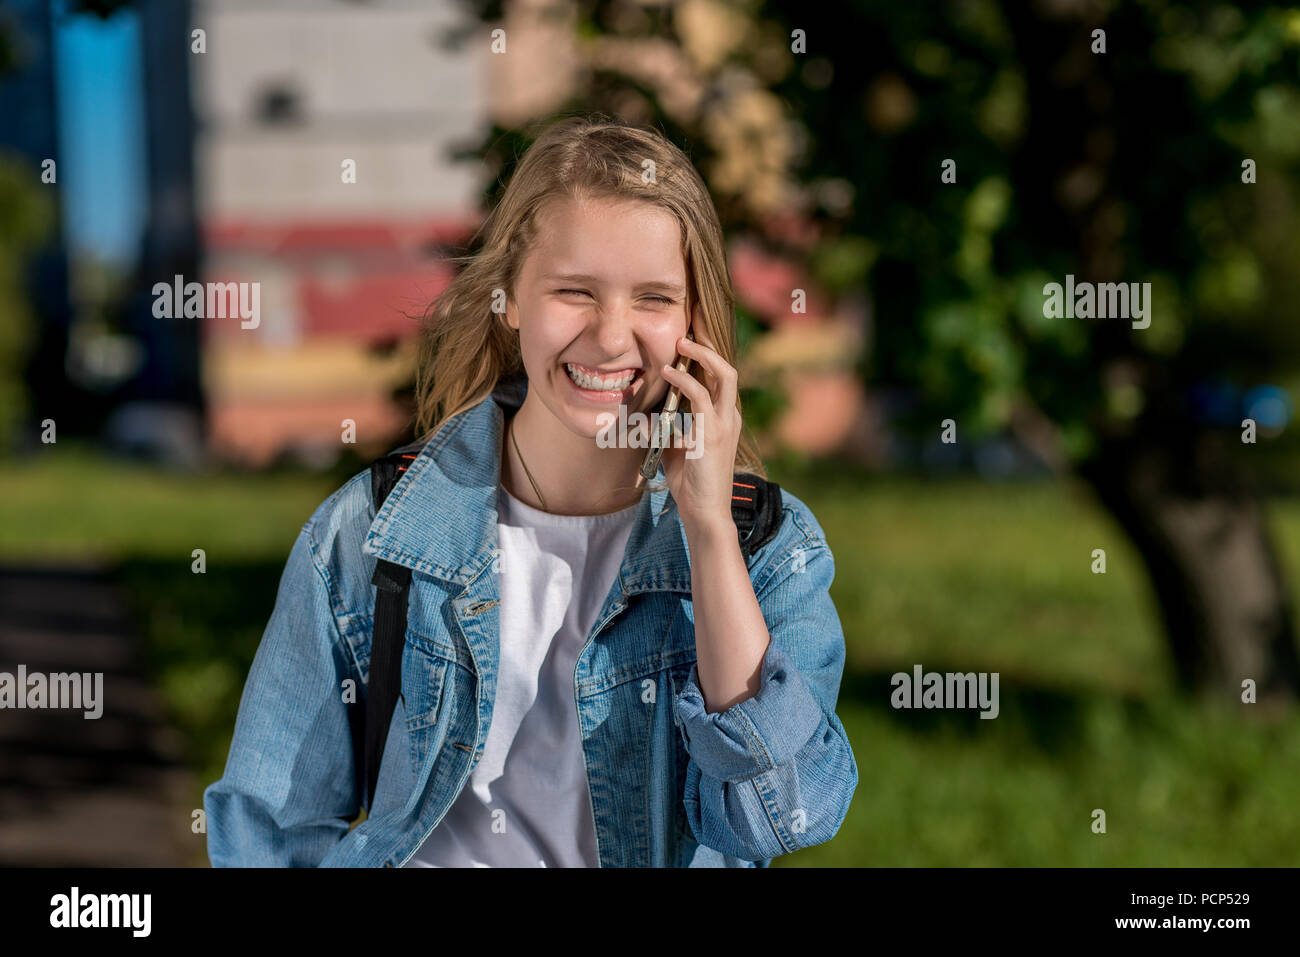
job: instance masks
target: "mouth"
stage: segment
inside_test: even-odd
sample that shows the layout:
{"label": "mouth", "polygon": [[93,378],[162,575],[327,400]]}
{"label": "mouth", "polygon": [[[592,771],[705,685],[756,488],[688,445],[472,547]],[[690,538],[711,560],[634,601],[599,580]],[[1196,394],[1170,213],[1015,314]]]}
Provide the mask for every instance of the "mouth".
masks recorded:
{"label": "mouth", "polygon": [[639,368],[630,368],[605,372],[577,365],[573,363],[564,363],[567,376],[578,392],[593,398],[620,398],[631,391],[643,378],[643,370]]}

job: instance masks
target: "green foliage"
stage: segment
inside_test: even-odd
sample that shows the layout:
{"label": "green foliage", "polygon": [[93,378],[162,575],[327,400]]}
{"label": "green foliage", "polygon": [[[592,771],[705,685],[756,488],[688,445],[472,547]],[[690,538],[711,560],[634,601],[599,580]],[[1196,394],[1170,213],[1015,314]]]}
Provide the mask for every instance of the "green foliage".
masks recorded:
{"label": "green foliage", "polygon": [[[1017,397],[1027,397],[1057,423],[1075,452],[1092,446],[1091,434],[1115,408],[1103,383],[1106,364],[1123,355],[1160,365],[1162,389],[1183,390],[1212,371],[1235,376],[1246,386],[1283,376],[1300,362],[1300,333],[1291,308],[1300,291],[1300,14],[1283,6],[1186,5],[1153,0],[1079,13],[1052,6],[993,1],[895,6],[859,2],[821,9],[786,0],[768,0],[755,15],[808,31],[810,57],[825,57],[835,71],[830,85],[809,85],[799,70],[773,88],[806,131],[802,181],[849,178],[857,198],[847,216],[824,211],[830,252],[814,251],[813,260],[836,257],[850,235],[874,251],[866,281],[880,316],[871,370],[879,384],[920,386],[924,400],[915,420],[929,430],[940,417],[958,417],[976,433],[1004,426]],[[1124,320],[1044,319],[1042,286],[1069,273],[1080,280],[1152,282],[1155,303],[1151,328],[1133,331]],[[1109,34],[1105,54],[1090,51],[1095,26]],[[1258,183],[1242,183],[1243,159],[1256,161]],[[940,179],[944,160],[956,161],[956,183]]]}
{"label": "green foliage", "polygon": [[845,235],[818,244],[811,252],[809,263],[810,271],[819,284],[825,288],[829,294],[836,295],[862,287],[880,250],[876,244],[860,236]]}

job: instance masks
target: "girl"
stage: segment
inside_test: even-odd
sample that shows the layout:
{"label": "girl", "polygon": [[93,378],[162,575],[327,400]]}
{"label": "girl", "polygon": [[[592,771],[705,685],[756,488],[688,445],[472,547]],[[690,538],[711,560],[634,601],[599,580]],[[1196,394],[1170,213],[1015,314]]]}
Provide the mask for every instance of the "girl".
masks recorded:
{"label": "girl", "polygon": [[[857,782],[857,765],[835,707],[845,654],[842,629],[828,592],[835,566],[822,529],[804,503],[785,492],[776,533],[745,562],[731,513],[734,472],[765,473],[742,423],[737,387],[733,301],[716,210],[686,155],[657,133],[598,118],[569,118],[550,127],[529,149],[482,230],[484,244],[436,302],[419,357],[417,431],[428,439],[403,457],[407,466],[376,514],[367,471],[355,476],[317,509],[298,536],[246,685],[224,776],[205,791],[210,859],[218,865],[425,866],[766,866],[774,856],[829,840],[841,825]],[[368,679],[375,599],[371,578],[379,558],[411,569],[400,688],[373,797],[359,787],[349,728]],[[690,446],[666,449],[653,482],[639,487],[645,441],[611,430],[612,419],[657,411],[674,385],[690,408]],[[698,375],[675,370],[678,357],[694,361]],[[348,830],[363,804],[367,819]]]}

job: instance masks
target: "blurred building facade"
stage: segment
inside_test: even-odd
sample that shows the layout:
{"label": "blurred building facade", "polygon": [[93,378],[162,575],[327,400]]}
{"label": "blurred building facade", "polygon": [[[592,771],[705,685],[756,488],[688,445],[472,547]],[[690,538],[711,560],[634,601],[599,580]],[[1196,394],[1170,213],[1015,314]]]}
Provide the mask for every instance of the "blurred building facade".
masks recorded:
{"label": "blurred building facade", "polygon": [[222,318],[204,322],[203,367],[211,449],[223,458],[262,464],[289,450],[309,460],[331,457],[344,439],[345,420],[354,423],[357,448],[374,450],[400,432],[409,416],[392,395],[406,375],[418,316],[452,275],[436,255],[440,244],[463,241],[474,228],[480,183],[471,164],[454,164],[448,154],[459,142],[476,134],[487,109],[483,53],[474,46],[445,50],[441,40],[459,15],[453,3],[376,2],[363,5],[212,0],[194,3],[193,28],[204,30],[205,54],[192,56],[199,217],[204,245],[203,281],[260,283],[258,324]]}

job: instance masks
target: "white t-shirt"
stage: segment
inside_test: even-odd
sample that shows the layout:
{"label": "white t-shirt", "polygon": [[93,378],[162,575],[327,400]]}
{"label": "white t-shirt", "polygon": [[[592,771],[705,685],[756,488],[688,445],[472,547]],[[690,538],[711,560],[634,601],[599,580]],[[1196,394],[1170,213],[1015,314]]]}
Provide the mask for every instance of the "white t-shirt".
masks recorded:
{"label": "white t-shirt", "polygon": [[598,866],[593,818],[577,719],[574,679],[576,661],[619,570],[638,506],[596,516],[555,516],[532,507],[498,487],[500,663],[493,715],[482,757],[447,814],[405,866],[412,867],[567,867]]}

